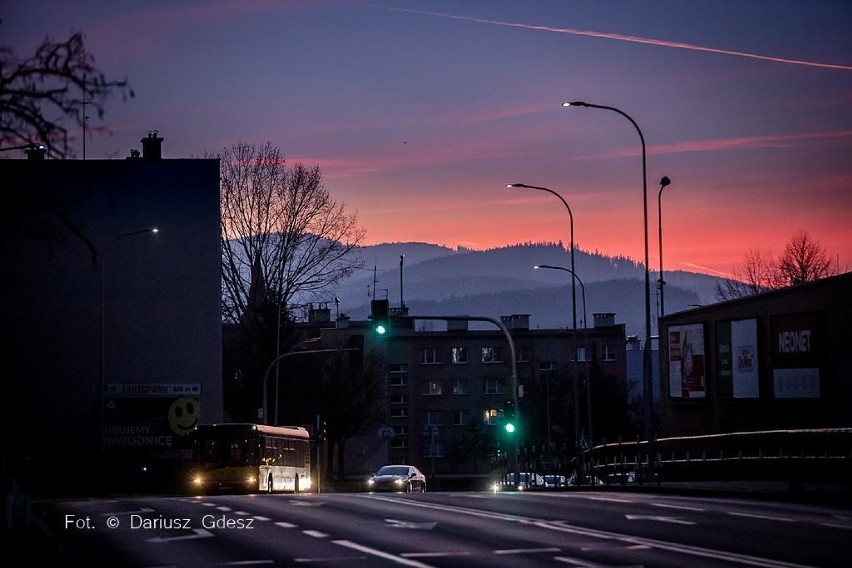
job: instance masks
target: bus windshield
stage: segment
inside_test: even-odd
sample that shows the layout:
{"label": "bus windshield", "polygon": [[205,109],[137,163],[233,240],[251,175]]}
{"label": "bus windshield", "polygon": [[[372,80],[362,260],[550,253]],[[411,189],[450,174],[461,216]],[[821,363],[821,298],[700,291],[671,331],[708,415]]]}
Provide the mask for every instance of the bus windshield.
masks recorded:
{"label": "bus windshield", "polygon": [[257,465],[259,459],[257,442],[244,438],[210,438],[198,440],[197,455],[200,464],[205,470],[217,467],[242,466]]}

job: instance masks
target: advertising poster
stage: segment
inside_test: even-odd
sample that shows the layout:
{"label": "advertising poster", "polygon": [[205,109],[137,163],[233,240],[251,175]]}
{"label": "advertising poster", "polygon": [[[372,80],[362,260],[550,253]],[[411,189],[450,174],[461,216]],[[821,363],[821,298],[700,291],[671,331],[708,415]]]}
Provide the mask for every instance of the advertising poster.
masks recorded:
{"label": "advertising poster", "polygon": [[669,328],[669,368],[670,398],[704,398],[706,394],[706,381],[704,331],[703,324],[690,324],[692,325],[673,326]]}
{"label": "advertising poster", "polygon": [[719,396],[723,398],[759,398],[759,383],[757,341],[757,320],[753,319],[717,323],[716,327],[717,335],[717,360]]}
{"label": "advertising poster", "polygon": [[818,398],[820,394],[819,343],[820,340],[817,314],[792,314],[772,317],[771,329],[773,393],[775,398]]}

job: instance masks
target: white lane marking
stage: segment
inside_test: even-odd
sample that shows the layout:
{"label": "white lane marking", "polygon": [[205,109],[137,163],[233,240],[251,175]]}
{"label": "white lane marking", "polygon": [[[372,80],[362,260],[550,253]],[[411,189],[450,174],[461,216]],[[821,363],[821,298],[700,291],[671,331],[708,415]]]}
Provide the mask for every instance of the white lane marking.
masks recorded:
{"label": "white lane marking", "polygon": [[276,561],[269,559],[259,560],[237,561],[221,563],[213,564],[213,566],[244,566],[263,565],[267,565],[274,564]]}
{"label": "white lane marking", "polygon": [[270,518],[263,516],[256,515],[252,517],[255,520],[264,522],[272,520]]}
{"label": "white lane marking", "polygon": [[650,503],[650,505],[658,507],[671,509],[684,510],[698,512],[704,512],[705,509],[698,507],[687,506],[681,505],[676,505],[660,503]]}
{"label": "white lane marking", "polygon": [[559,552],[562,550],[559,548],[528,548],[526,549],[510,549],[494,550],[493,553],[499,555],[529,554],[543,553],[548,552]]}
{"label": "white lane marking", "polygon": [[146,542],[157,543],[164,543],[176,541],[189,540],[202,538],[213,537],[213,533],[205,529],[193,529],[193,534],[171,537],[157,537],[146,539]]}
{"label": "white lane marking", "polygon": [[765,515],[759,514],[745,513],[733,512],[729,512],[726,514],[733,516],[749,518],[765,520],[770,520],[784,522],[796,522],[794,518]]}
{"label": "white lane marking", "polygon": [[436,526],[437,522],[423,522],[405,521],[393,519],[384,519],[392,528],[430,530]]}
{"label": "white lane marking", "polygon": [[303,534],[310,536],[314,538],[327,538],[329,535],[320,531],[314,530],[305,530],[304,529]]}
{"label": "white lane marking", "polygon": [[472,552],[466,551],[460,551],[458,552],[431,552],[409,553],[403,553],[399,555],[406,558],[440,558],[445,557],[466,556],[470,556]]}
{"label": "white lane marking", "polygon": [[672,517],[649,515],[640,515],[626,514],[625,517],[629,520],[645,520],[685,525],[695,525],[695,522],[680,519],[676,517]]}
{"label": "white lane marking", "polygon": [[237,511],[233,514],[241,516],[247,516],[251,513],[249,513],[245,511]]}
{"label": "white lane marking", "polygon": [[622,503],[634,503],[635,501],[631,499],[622,499],[611,497],[586,496],[585,496],[581,497],[588,500],[597,501],[609,502]]}
{"label": "white lane marking", "polygon": [[105,516],[110,516],[129,515],[143,513],[149,513],[154,512],[154,509],[148,508],[141,508],[136,510],[115,512],[103,513],[100,515]]}
{"label": "white lane marking", "polygon": [[206,507],[214,507],[218,506],[214,503],[210,502],[201,502],[202,505]]}
{"label": "white lane marking", "polygon": [[295,528],[298,526],[297,525],[287,522],[276,522],[275,525],[284,528]]}
{"label": "white lane marking", "polygon": [[415,560],[412,560],[398,556],[365,546],[346,540],[336,540],[332,543],[342,546],[394,562],[404,565],[419,568],[433,568],[431,565],[425,564]]}
{"label": "white lane marking", "polygon": [[834,528],[852,530],[852,525],[844,525],[832,523],[820,523],[820,526],[823,526],[829,528]]}
{"label": "white lane marking", "polygon": [[216,507],[217,510],[225,512],[228,512],[232,510],[230,507],[224,506],[223,506]]}

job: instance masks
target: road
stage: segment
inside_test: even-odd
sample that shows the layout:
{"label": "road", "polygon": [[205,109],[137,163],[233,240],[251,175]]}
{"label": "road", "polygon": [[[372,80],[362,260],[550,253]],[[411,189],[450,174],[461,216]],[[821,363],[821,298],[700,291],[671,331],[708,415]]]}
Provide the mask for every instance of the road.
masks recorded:
{"label": "road", "polygon": [[777,568],[805,566],[846,567],[852,554],[852,509],[731,498],[679,496],[649,493],[580,491],[553,493],[479,493],[473,492],[410,494],[328,493],[319,494],[229,495],[194,497],[135,497],[38,502],[33,507],[68,566],[213,566],[238,565],[359,567],[386,566],[442,567],[503,566],[648,567],[757,566]]}

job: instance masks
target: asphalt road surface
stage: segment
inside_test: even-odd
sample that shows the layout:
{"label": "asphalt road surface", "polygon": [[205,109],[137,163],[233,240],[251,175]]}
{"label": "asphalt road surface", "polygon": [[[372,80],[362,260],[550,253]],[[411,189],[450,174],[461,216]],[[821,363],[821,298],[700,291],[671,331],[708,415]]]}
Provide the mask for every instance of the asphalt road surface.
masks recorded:
{"label": "asphalt road surface", "polygon": [[[414,494],[328,493],[324,494],[220,495],[197,497],[137,497],[37,502],[33,507],[40,524],[50,535],[53,562],[79,566],[314,566],[341,567],[405,566],[424,567],[472,566],[649,567],[759,566],[777,568],[806,566],[849,567],[852,556],[852,509],[732,498],[679,496],[645,493],[584,491],[552,493],[497,493],[471,492]],[[30,551],[36,559],[42,551]]]}

